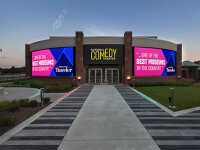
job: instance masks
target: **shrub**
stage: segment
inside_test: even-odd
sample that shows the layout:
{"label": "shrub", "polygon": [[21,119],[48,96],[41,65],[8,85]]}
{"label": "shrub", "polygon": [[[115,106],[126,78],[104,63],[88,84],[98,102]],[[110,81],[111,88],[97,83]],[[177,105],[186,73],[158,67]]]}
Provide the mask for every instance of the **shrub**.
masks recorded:
{"label": "shrub", "polygon": [[12,117],[7,117],[3,118],[2,125],[5,126],[9,126],[14,125],[17,119],[15,116],[10,116]]}
{"label": "shrub", "polygon": [[0,112],[2,112],[8,109],[10,102],[8,101],[1,101],[0,104]]}
{"label": "shrub", "polygon": [[20,99],[22,100],[18,100],[20,101],[20,105],[23,107],[28,107],[29,105],[29,100],[27,99]]}
{"label": "shrub", "polygon": [[30,100],[28,99],[21,99],[20,101],[20,105],[23,107],[33,107],[37,106],[38,102],[35,100],[28,101]]}
{"label": "shrub", "polygon": [[[141,82],[137,82],[135,83],[135,87],[143,87],[158,86],[190,86],[194,83],[193,82],[185,81],[178,81],[176,82],[155,82],[149,83]],[[128,84],[131,86],[133,86],[133,83]]]}
{"label": "shrub", "polygon": [[36,100],[32,100],[30,101],[28,106],[30,107],[34,107],[37,106],[38,102]]}
{"label": "shrub", "polygon": [[45,91],[50,92],[63,92],[73,87],[73,85],[71,84],[58,84],[52,83],[40,82],[32,80],[16,80],[15,82],[14,80],[14,85],[21,86],[19,85],[23,86],[26,86],[34,88],[45,88]]}
{"label": "shrub", "polygon": [[44,88],[45,87],[45,83],[41,82],[32,82],[30,85],[30,87],[37,88]]}
{"label": "shrub", "polygon": [[69,89],[72,88],[72,84],[47,84],[45,87],[45,91],[50,92],[64,92]]}
{"label": "shrub", "polygon": [[20,102],[15,100],[14,100],[12,101],[11,101],[9,105],[8,110],[13,112],[17,111],[20,107]]}
{"label": "shrub", "polygon": [[50,102],[50,98],[48,97],[44,97],[43,99],[45,104]]}
{"label": "shrub", "polygon": [[18,80],[14,81],[15,86],[16,85],[20,85],[27,86],[35,88],[44,88],[45,87],[45,83],[44,82],[40,82],[31,80]]}

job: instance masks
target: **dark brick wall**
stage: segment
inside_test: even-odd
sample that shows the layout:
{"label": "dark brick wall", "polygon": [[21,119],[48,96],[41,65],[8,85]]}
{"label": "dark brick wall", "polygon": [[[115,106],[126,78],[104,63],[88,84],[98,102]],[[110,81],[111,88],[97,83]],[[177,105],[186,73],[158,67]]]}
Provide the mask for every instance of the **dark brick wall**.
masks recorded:
{"label": "dark brick wall", "polygon": [[180,77],[182,77],[182,44],[177,44],[177,48],[176,59],[177,71],[177,75],[178,79]]}
{"label": "dark brick wall", "polygon": [[26,78],[31,78],[32,74],[32,68],[31,70],[32,65],[31,64],[32,62],[31,61],[32,59],[30,49],[30,45],[26,44],[25,47],[25,70]]}
{"label": "dark brick wall", "polygon": [[125,64],[123,66],[123,72],[124,70],[123,77],[123,83],[127,84],[129,83],[127,79],[125,78],[128,76],[132,76],[132,32],[125,32],[124,35],[125,51]]}
{"label": "dark brick wall", "polygon": [[84,37],[83,32],[76,32],[76,39],[75,43],[76,47],[76,77],[79,76],[81,76],[82,79],[76,83],[81,84],[87,83],[86,82],[86,68],[83,63],[83,39]]}

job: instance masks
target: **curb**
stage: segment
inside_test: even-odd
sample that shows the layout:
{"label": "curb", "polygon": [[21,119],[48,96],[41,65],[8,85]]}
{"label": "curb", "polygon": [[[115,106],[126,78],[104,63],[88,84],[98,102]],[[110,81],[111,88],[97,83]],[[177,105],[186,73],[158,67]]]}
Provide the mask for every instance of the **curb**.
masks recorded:
{"label": "curb", "polygon": [[28,99],[34,98],[35,97],[39,95],[40,95],[40,89],[38,89],[34,88],[37,90],[37,93],[33,95],[28,97]]}
{"label": "curb", "polygon": [[5,133],[1,136],[0,137],[0,144],[4,143],[6,141],[11,137],[28,125],[38,118],[46,112],[57,104],[64,99],[77,90],[80,87],[78,87],[76,88],[71,91],[67,93],[63,96],[58,99],[54,102],[38,112],[21,123],[12,129]]}

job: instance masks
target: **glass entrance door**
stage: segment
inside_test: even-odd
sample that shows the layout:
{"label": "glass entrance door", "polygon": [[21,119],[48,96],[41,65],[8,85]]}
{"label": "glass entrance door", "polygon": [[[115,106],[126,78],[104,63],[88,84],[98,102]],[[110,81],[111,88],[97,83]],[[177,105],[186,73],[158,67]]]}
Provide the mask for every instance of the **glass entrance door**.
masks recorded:
{"label": "glass entrance door", "polygon": [[119,69],[117,68],[108,68],[110,69],[105,69],[105,78],[107,83],[119,83]]}
{"label": "glass entrance door", "polygon": [[102,83],[102,69],[96,68],[92,69],[94,68],[90,69],[89,70],[89,83]]}

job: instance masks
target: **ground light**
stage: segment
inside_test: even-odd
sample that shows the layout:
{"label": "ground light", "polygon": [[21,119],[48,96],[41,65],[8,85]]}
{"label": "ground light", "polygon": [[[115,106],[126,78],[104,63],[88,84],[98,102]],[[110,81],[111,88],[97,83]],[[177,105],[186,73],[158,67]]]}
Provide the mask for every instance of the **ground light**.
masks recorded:
{"label": "ground light", "polygon": [[79,81],[83,78],[81,76],[77,76],[77,78]]}
{"label": "ground light", "polygon": [[131,76],[127,76],[126,79],[129,81],[131,78]]}
{"label": "ground light", "polygon": [[131,77],[132,76],[128,76],[125,78],[129,81],[127,82],[130,83]]}

